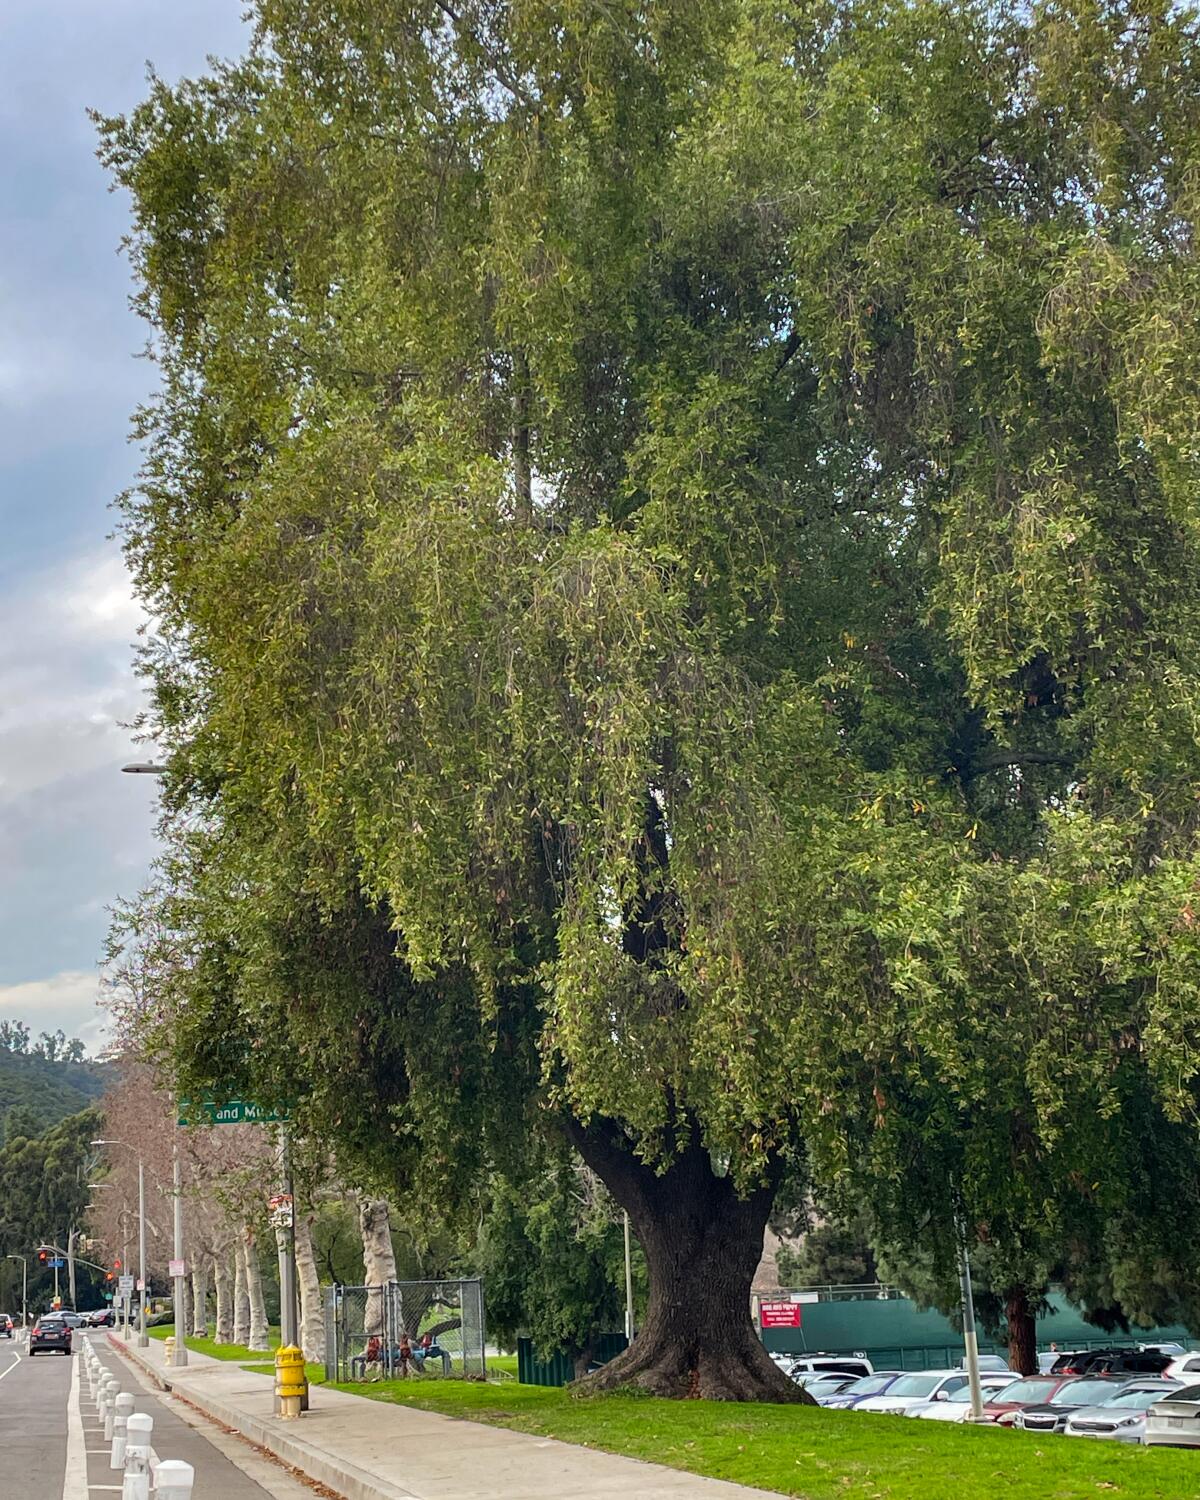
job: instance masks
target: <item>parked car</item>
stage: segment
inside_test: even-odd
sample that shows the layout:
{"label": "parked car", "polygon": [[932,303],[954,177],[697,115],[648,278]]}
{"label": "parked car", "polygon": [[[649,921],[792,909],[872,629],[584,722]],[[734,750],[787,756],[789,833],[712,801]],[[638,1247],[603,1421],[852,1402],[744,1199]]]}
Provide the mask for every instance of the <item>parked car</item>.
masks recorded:
{"label": "parked car", "polygon": [[[906,1415],[910,1417],[963,1423],[970,1419],[970,1407],[971,1393],[969,1385],[947,1395],[945,1399],[922,1402],[908,1408]],[[1012,1384],[1012,1373],[981,1373],[980,1384],[984,1403],[993,1394]]]}
{"label": "parked car", "polygon": [[1049,1374],[1061,1356],[1055,1351],[1037,1353],[1038,1374]]}
{"label": "parked car", "polygon": [[807,1374],[843,1374],[853,1379],[874,1373],[873,1363],[864,1356],[848,1356],[815,1354],[795,1357],[787,1370],[793,1380]]}
{"label": "parked car", "polygon": [[1162,1375],[1172,1362],[1172,1355],[1156,1351],[1120,1350],[1104,1356],[1089,1367],[1088,1374],[1093,1375],[1102,1373],[1127,1377],[1134,1376],[1150,1377]]}
{"label": "parked car", "polygon": [[1185,1354],[1188,1352],[1185,1346],[1177,1342],[1168,1341],[1160,1343],[1142,1343],[1137,1346],[1140,1351],[1147,1352],[1157,1352],[1168,1353],[1173,1357]]}
{"label": "parked car", "polygon": [[853,1382],[854,1376],[840,1375],[801,1375],[796,1381],[814,1401],[820,1402],[822,1398],[837,1395]]}
{"label": "parked car", "polygon": [[60,1313],[40,1315],[30,1332],[29,1354],[32,1358],[37,1352],[52,1351],[64,1353],[68,1355],[72,1354],[72,1329]]}
{"label": "parked car", "polygon": [[953,1393],[968,1386],[969,1378],[965,1371],[941,1370],[908,1373],[890,1385],[885,1391],[873,1396],[868,1396],[858,1403],[858,1410],[882,1413],[903,1414],[909,1407],[928,1402],[945,1401]]}
{"label": "parked car", "polygon": [[[980,1372],[997,1373],[1012,1373],[1011,1368],[1006,1359],[1001,1356],[992,1354],[980,1354],[978,1358],[978,1367]],[[967,1369],[965,1358],[959,1362],[958,1368]]]}
{"label": "parked car", "polygon": [[1069,1415],[1073,1409],[1100,1405],[1120,1392],[1126,1383],[1118,1378],[1109,1376],[1085,1376],[1066,1381],[1046,1402],[1020,1408],[1014,1415],[1013,1428],[1039,1432],[1059,1432],[1063,1430]]}
{"label": "parked car", "polygon": [[1149,1446],[1200,1447],[1200,1385],[1183,1385],[1147,1408],[1142,1442]]}
{"label": "parked car", "polygon": [[1194,1383],[1200,1380],[1200,1351],[1191,1351],[1174,1356],[1163,1372],[1165,1377],[1182,1381],[1186,1384]]}
{"label": "parked car", "polygon": [[1131,1443],[1142,1443],[1148,1408],[1170,1392],[1181,1388],[1178,1383],[1158,1380],[1132,1381],[1123,1385],[1115,1395],[1097,1405],[1074,1409],[1069,1412],[1063,1431],[1070,1436],[1098,1438]]}
{"label": "parked car", "polygon": [[5,1313],[0,1313],[0,1336],[11,1340],[14,1336],[14,1323],[12,1317]]}
{"label": "parked car", "polygon": [[1017,1411],[1024,1407],[1045,1404],[1064,1384],[1077,1377],[1049,1374],[1035,1376],[1019,1377],[991,1397],[984,1405],[984,1420],[1009,1427],[1014,1421]]}
{"label": "parked car", "polygon": [[820,1400],[819,1404],[831,1409],[848,1409],[856,1407],[860,1401],[884,1392],[906,1373],[901,1371],[878,1371],[855,1380],[837,1395]]}
{"label": "parked car", "polygon": [[1051,1369],[1051,1373],[1065,1375],[1095,1375],[1100,1373],[1150,1376],[1162,1374],[1171,1362],[1171,1356],[1158,1351],[1129,1348],[1104,1348],[1085,1351],[1072,1351],[1061,1355]]}

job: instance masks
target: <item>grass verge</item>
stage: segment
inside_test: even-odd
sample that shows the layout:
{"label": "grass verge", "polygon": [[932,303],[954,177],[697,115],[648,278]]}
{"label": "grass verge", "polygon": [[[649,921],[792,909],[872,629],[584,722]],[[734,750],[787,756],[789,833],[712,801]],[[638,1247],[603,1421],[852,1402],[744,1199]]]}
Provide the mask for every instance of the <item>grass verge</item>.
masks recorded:
{"label": "grass verge", "polygon": [[1011,1431],[914,1420],[901,1417],[770,1405],[667,1401],[630,1395],[587,1397],[511,1382],[482,1384],[416,1379],[336,1386],[362,1396],[597,1448],[807,1500],[970,1500],[1001,1495],[1007,1500],[1179,1500],[1200,1493],[1200,1454],[1051,1436],[1041,1439]]}

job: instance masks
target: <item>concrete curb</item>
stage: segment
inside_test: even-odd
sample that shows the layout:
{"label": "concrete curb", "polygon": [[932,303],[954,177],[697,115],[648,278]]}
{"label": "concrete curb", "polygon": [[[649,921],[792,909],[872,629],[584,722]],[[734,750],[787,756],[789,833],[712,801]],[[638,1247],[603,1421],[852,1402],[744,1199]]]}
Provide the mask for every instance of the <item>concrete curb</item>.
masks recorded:
{"label": "concrete curb", "polygon": [[338,1492],[347,1500],[415,1500],[411,1491],[396,1487],[354,1466],[332,1458],[288,1429],[284,1430],[231,1408],[203,1391],[198,1391],[189,1383],[174,1383],[141,1353],[110,1333],[108,1339],[110,1346],[142,1371],[162,1390],[175,1392],[209,1418],[237,1433],[314,1480]]}

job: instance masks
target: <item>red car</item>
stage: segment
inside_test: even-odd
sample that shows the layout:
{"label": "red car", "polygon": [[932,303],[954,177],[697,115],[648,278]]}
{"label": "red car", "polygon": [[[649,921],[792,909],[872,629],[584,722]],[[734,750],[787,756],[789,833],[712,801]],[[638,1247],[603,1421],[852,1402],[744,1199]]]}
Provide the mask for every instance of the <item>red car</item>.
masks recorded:
{"label": "red car", "polygon": [[983,1404],[984,1421],[1006,1426],[1011,1426],[1018,1411],[1026,1407],[1046,1404],[1062,1387],[1079,1378],[1073,1375],[1035,1375],[1016,1379],[1013,1383],[996,1392],[992,1398]]}

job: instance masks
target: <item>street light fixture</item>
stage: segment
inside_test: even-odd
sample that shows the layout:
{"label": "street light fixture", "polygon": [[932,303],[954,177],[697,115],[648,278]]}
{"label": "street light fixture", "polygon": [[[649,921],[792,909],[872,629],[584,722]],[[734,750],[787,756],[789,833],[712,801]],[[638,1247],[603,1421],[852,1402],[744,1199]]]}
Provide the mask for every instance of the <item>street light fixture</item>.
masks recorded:
{"label": "street light fixture", "polygon": [[97,1147],[119,1147],[135,1151],[138,1159],[138,1208],[139,1230],[139,1278],[141,1285],[139,1296],[139,1322],[138,1347],[145,1348],[149,1346],[146,1315],[146,1230],[144,1163],[141,1151],[125,1142],[108,1139],[95,1139],[90,1144]]}
{"label": "street light fixture", "polygon": [[160,776],[165,774],[167,767],[149,762],[133,762],[120,767],[123,773],[141,775],[151,775]]}

